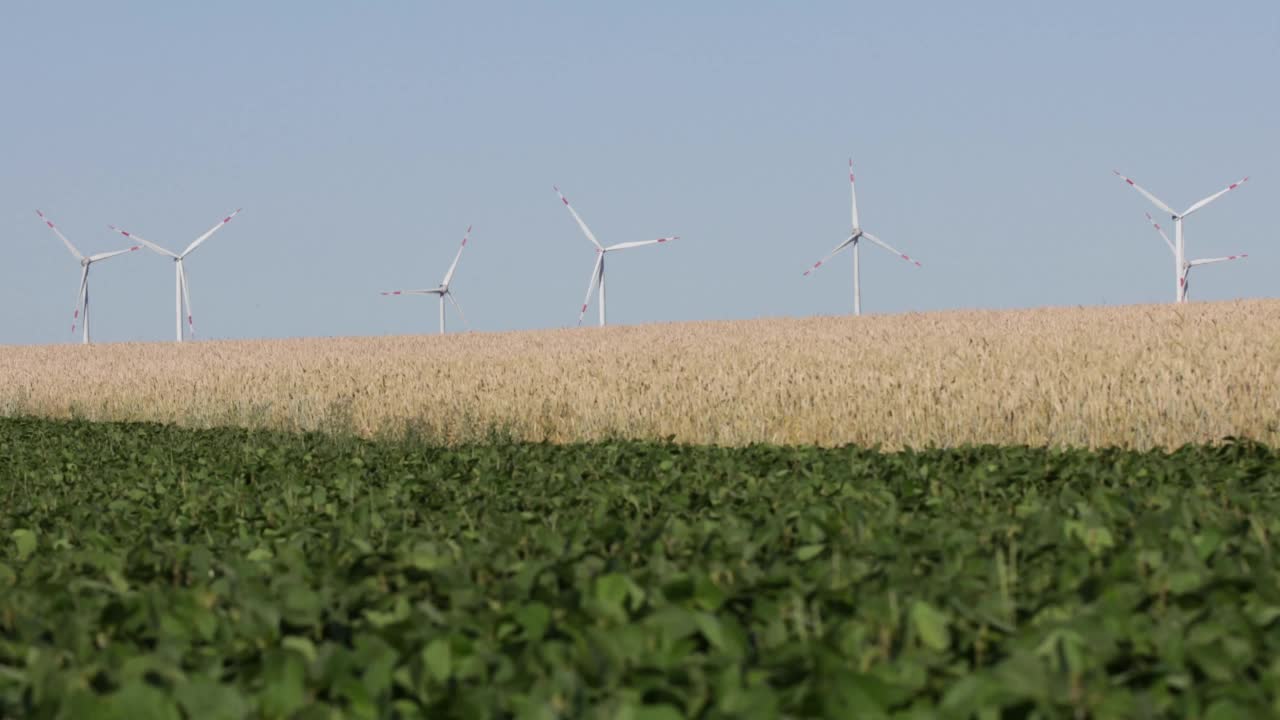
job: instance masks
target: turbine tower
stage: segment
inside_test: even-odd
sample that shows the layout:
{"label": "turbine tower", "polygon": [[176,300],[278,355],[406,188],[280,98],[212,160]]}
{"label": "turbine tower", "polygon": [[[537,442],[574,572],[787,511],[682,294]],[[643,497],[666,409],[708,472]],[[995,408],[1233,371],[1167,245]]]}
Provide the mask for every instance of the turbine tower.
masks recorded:
{"label": "turbine tower", "polygon": [[82,343],[88,345],[91,341],[89,315],[89,274],[92,264],[123,254],[138,250],[140,246],[136,245],[126,249],[85,256],[72,244],[52,221],[41,211],[37,209],[37,214],[63,243],[78,261],[82,268],[81,277],[73,317],[71,332],[75,332],[77,320],[82,324]]}
{"label": "turbine tower", "polygon": [[593,289],[598,285],[599,326],[604,327],[606,323],[605,263],[605,255],[610,252],[663,243],[678,239],[679,236],[664,237],[652,240],[625,242],[603,247],[560,190],[554,187],[557,194],[583,232],[596,248],[597,258],[591,273],[586,294],[579,316],[578,324],[581,325],[590,301]]}
{"label": "turbine tower", "polygon": [[193,241],[182,253],[175,253],[143,238],[112,225],[108,227],[126,237],[136,240],[158,254],[170,257],[175,262],[175,272],[176,342],[182,342],[184,338],[183,325],[184,305],[186,310],[186,317],[190,335],[194,338],[194,326],[189,293],[184,265],[185,258],[240,213],[240,208],[225,217],[216,225]]}
{"label": "turbine tower", "polygon": [[462,253],[466,246],[472,229],[469,225],[452,264],[438,287],[418,290],[400,290],[381,292],[383,296],[394,295],[439,295],[439,334],[443,335],[446,331],[446,313],[445,302],[446,298],[453,304],[464,324],[467,322],[464,314],[460,306],[454,298],[450,286],[453,277]]}
{"label": "turbine tower", "polygon": [[887,244],[877,237],[862,229],[859,220],[856,198],[856,188],[852,160],[849,159],[849,177],[851,192],[851,212],[852,226],[851,235],[827,255],[802,274],[807,276],[845,248],[852,245],[853,261],[854,315],[861,315],[860,268],[859,246],[864,238],[918,267],[921,263]]}
{"label": "turbine tower", "polygon": [[1185,212],[1179,213],[1148,191],[1138,185],[1131,179],[1114,170],[1114,174],[1122,179],[1145,197],[1160,209],[1170,214],[1174,222],[1175,239],[1171,244],[1154,219],[1150,219],[1170,247],[1175,259],[1175,303],[1182,303],[1187,301],[1187,284],[1190,268],[1198,265],[1220,262],[1245,256],[1240,255],[1187,262],[1186,257],[1183,226],[1186,217],[1208,205],[1226,193],[1239,187],[1249,180],[1248,176],[1193,204]]}

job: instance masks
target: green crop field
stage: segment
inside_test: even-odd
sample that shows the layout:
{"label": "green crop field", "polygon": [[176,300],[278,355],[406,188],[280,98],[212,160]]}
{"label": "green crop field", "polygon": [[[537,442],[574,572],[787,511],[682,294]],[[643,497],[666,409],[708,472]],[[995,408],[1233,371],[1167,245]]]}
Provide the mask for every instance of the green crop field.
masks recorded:
{"label": "green crop field", "polygon": [[887,453],[855,448],[697,447],[655,443],[428,445],[261,432],[6,419],[0,430],[0,718],[479,717],[553,718],[808,717],[1030,718],[1268,717],[1280,711],[1280,456],[1266,447],[1241,442],[1167,452],[1081,451],[986,447]]}

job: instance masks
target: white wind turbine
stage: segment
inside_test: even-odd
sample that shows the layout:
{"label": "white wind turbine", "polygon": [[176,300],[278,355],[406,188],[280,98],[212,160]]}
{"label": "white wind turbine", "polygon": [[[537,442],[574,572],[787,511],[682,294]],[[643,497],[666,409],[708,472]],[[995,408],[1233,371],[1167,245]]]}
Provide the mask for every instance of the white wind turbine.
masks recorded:
{"label": "white wind turbine", "polygon": [[192,337],[194,337],[194,326],[189,293],[184,265],[185,258],[240,213],[240,208],[225,217],[216,225],[193,241],[182,253],[175,253],[141,237],[112,225],[108,227],[124,236],[138,241],[156,253],[172,258],[175,264],[176,342],[182,342],[184,338],[182,323],[185,305],[187,323]]}
{"label": "white wind turbine", "polygon": [[849,177],[851,189],[852,213],[852,228],[851,235],[826,256],[817,262],[802,274],[807,276],[846,247],[853,246],[854,312],[854,316],[861,315],[860,271],[859,254],[860,240],[864,238],[878,245],[918,267],[922,266],[920,262],[888,245],[877,237],[863,230],[860,226],[856,198],[856,187],[851,158],[849,164]]}
{"label": "white wind turbine", "polygon": [[1175,240],[1171,243],[1156,221],[1148,214],[1147,217],[1159,232],[1174,255],[1176,291],[1175,302],[1180,303],[1186,302],[1188,275],[1191,268],[1195,266],[1209,264],[1246,257],[1245,255],[1239,255],[1190,261],[1186,260],[1183,226],[1184,219],[1217,199],[1228,192],[1244,184],[1250,178],[1246,177],[1213,194],[1191,205],[1186,211],[1179,213],[1175,211],[1165,203],[1127,177],[1114,170],[1114,174],[1121,178],[1159,208],[1170,214],[1174,222]]}
{"label": "white wind turbine", "polygon": [[138,250],[140,246],[136,245],[126,249],[95,254],[88,256],[83,255],[65,236],[51,220],[41,211],[37,209],[37,214],[64,244],[81,265],[82,269],[71,331],[75,332],[77,321],[81,322],[83,329],[83,344],[90,344],[89,303],[89,272],[92,264],[113,257]]}
{"label": "white wind turbine", "polygon": [[472,229],[469,225],[456,255],[441,284],[435,288],[415,290],[399,290],[382,292],[381,295],[439,295],[439,333],[443,335],[446,331],[446,315],[445,302],[446,298],[452,303],[465,325],[467,321],[461,308],[454,298],[450,288],[451,282],[462,253],[466,246]]}
{"label": "white wind turbine", "polygon": [[652,240],[625,242],[603,247],[557,186],[554,187],[556,193],[586,236],[596,248],[597,258],[590,277],[586,294],[580,313],[578,324],[581,324],[590,301],[592,292],[598,283],[599,326],[606,326],[605,266],[605,255],[609,252],[668,242],[679,238],[679,236],[664,237]]}

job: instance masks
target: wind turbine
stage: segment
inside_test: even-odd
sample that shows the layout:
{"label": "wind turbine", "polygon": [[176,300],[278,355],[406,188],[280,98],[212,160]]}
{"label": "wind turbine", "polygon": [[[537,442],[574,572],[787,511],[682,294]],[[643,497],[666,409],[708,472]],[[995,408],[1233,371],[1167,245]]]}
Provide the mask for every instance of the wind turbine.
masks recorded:
{"label": "wind turbine", "polygon": [[138,241],[156,253],[172,258],[175,264],[176,342],[182,342],[184,338],[182,323],[185,304],[187,324],[190,330],[190,335],[194,338],[194,327],[184,263],[185,258],[240,213],[240,208],[225,217],[216,225],[193,241],[182,253],[175,253],[141,237],[112,225],[108,227],[124,236]]}
{"label": "wind turbine", "polygon": [[592,291],[598,283],[599,326],[603,327],[606,323],[605,255],[609,252],[668,242],[679,238],[679,236],[664,237],[652,240],[625,242],[603,247],[557,186],[554,188],[556,193],[586,236],[596,248],[597,258],[590,276],[586,296],[580,312],[578,324],[581,325],[591,298]]}
{"label": "wind turbine", "polygon": [[802,274],[807,276],[845,248],[853,246],[854,312],[855,317],[861,314],[860,269],[859,247],[861,239],[865,238],[918,267],[921,263],[887,244],[877,237],[862,229],[859,222],[856,194],[855,178],[853,171],[852,159],[849,159],[849,178],[851,190],[852,212],[852,228],[851,235],[826,256],[817,262]]}
{"label": "wind turbine", "polygon": [[140,246],[136,245],[126,249],[95,254],[88,256],[83,255],[65,236],[51,220],[41,211],[37,209],[37,214],[64,244],[82,267],[81,277],[73,316],[72,333],[76,330],[76,322],[80,321],[83,327],[83,344],[90,344],[89,305],[89,272],[92,264],[123,254],[138,250]]}
{"label": "wind turbine", "polygon": [[416,290],[399,290],[382,292],[381,295],[439,295],[439,318],[440,328],[439,332],[442,336],[446,331],[446,315],[445,302],[446,298],[453,304],[465,324],[467,321],[461,308],[454,298],[450,288],[450,284],[463,251],[467,244],[472,227],[468,226],[454,260],[440,285],[435,288]]}
{"label": "wind turbine", "polygon": [[1175,273],[1176,289],[1175,302],[1180,303],[1186,302],[1188,273],[1191,267],[1245,257],[1240,255],[1191,261],[1186,261],[1183,225],[1185,218],[1248,181],[1246,177],[1213,194],[1191,205],[1186,211],[1179,213],[1175,211],[1165,203],[1127,177],[1114,170],[1114,174],[1122,179],[1149,200],[1157,207],[1170,214],[1174,222],[1175,240],[1171,243],[1163,231],[1148,213],[1148,217],[1169,246],[1175,258]]}

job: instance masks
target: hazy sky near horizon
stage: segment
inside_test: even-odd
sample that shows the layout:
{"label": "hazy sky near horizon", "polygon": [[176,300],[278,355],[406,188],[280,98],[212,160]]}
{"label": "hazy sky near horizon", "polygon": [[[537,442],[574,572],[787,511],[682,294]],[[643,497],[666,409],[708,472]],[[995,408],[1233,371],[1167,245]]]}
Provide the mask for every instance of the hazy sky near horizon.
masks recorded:
{"label": "hazy sky near horizon", "polygon": [[[238,206],[245,211],[186,262],[199,339],[398,334],[436,331],[435,298],[383,298],[378,291],[437,285],[469,223],[475,227],[453,285],[474,331],[573,326],[594,258],[593,250],[552,192],[557,183],[605,244],[679,234],[680,241],[609,256],[609,320],[614,324],[849,313],[852,259],[844,253],[806,279],[801,272],[849,235],[847,157],[855,158],[862,226],[924,263],[918,269],[871,245],[863,249],[863,312],[1169,302],[1174,293],[1173,258],[1142,215],[1151,205],[1110,173],[1118,168],[1179,210],[1248,174],[1250,182],[1187,220],[1189,258],[1248,252],[1249,259],[1193,270],[1192,300],[1280,296],[1280,242],[1273,211],[1280,197],[1280,3],[1270,0],[1233,2],[725,2],[430,2],[7,3],[0,12],[4,154],[0,161],[0,344],[74,342],[70,323],[80,268],[33,212],[42,208],[86,254],[125,246],[106,226],[113,222],[176,251]],[[95,341],[145,341],[173,339],[173,263],[142,250],[93,267],[91,286]]]}

